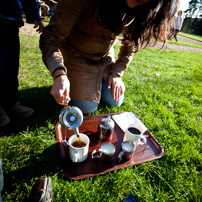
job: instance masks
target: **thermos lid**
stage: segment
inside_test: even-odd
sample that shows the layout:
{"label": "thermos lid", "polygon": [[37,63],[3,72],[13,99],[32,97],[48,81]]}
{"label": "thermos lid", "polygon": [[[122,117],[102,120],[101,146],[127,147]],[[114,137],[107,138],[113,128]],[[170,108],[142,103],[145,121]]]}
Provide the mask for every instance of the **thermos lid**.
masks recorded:
{"label": "thermos lid", "polygon": [[114,127],[114,122],[110,117],[110,115],[107,115],[107,118],[104,118],[100,119],[99,123],[100,125],[101,126],[106,129],[113,129]]}

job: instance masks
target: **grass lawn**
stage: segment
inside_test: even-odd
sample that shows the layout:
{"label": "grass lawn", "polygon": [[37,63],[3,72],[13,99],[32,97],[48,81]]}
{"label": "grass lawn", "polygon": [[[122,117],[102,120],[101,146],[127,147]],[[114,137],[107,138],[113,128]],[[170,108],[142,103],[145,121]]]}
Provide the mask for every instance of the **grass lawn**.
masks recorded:
{"label": "grass lawn", "polygon": [[183,32],[179,32],[178,34],[186,37],[200,41],[202,41],[202,36],[201,35],[197,35],[185,33]]}
{"label": "grass lawn", "polygon": [[189,46],[197,48],[201,48],[202,50],[202,46],[197,44],[195,44],[181,40],[179,40],[176,42],[174,38],[172,41],[168,40],[168,44],[169,43],[180,45]]}
{"label": "grass lawn", "polygon": [[[62,106],[57,105],[50,93],[51,86],[53,82],[41,59],[41,53],[38,47],[38,37],[21,35],[21,53],[19,81],[19,93],[21,103],[34,108],[36,113],[28,119],[12,119],[12,123],[0,131],[0,156],[3,161],[3,168],[5,184],[2,194],[3,202],[20,202],[26,200],[36,180],[42,176],[50,176],[53,186],[54,202],[73,201],[117,202],[122,201],[128,194],[132,194],[141,201],[152,202],[150,201],[168,202],[172,201],[199,202],[202,198],[202,142],[201,138],[202,130],[202,67],[201,58],[202,54],[198,53],[149,49],[141,51],[134,55],[131,63],[123,78],[126,87],[124,104],[119,108],[115,107],[101,106],[93,115],[117,112],[131,111],[139,117],[164,148],[165,153],[161,159],[152,161],[80,180],[69,180],[61,174],[59,166],[55,134],[55,125],[58,121],[58,116]],[[117,55],[120,46],[116,45],[115,50]]]}
{"label": "grass lawn", "polygon": [[[198,48],[202,48],[202,46],[197,44],[195,44],[181,40],[179,40],[176,42],[174,38],[172,41],[168,40],[168,43],[176,44],[181,45],[189,46]],[[202,41],[202,36],[190,34],[185,33],[181,32],[177,33],[182,36],[184,36],[188,38],[195,39],[195,40]]]}

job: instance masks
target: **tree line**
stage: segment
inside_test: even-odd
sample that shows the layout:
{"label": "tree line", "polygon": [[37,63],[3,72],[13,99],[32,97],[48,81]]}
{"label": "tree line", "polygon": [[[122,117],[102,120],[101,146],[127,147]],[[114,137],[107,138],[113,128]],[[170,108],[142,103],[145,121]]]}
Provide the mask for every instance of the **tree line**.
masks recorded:
{"label": "tree line", "polygon": [[182,31],[188,33],[199,35],[202,35],[202,0],[192,0],[189,2],[189,6],[188,9],[184,11],[184,13],[185,15],[183,24],[181,32]]}

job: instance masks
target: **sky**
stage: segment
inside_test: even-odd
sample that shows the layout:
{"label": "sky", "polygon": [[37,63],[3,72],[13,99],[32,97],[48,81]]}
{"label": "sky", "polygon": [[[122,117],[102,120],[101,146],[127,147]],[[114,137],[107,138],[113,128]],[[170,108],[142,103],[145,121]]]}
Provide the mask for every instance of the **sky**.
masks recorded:
{"label": "sky", "polygon": [[190,0],[180,0],[180,5],[179,10],[186,11],[184,10],[188,9]]}
{"label": "sky", "polygon": [[[179,10],[180,10],[184,11],[188,9],[189,5],[189,2],[192,0],[180,0],[180,5]],[[185,14],[183,11],[183,16],[184,18]],[[192,17],[197,17],[195,15]],[[177,13],[174,15],[177,16]]]}

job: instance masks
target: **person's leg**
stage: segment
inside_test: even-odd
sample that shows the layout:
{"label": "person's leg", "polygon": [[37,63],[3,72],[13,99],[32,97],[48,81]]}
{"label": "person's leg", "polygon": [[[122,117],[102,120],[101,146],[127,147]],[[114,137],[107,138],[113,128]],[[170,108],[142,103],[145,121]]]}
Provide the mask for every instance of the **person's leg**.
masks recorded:
{"label": "person's leg", "polygon": [[2,202],[1,192],[3,188],[4,181],[2,167],[2,161],[0,158],[0,202]]}
{"label": "person's leg", "polygon": [[172,27],[170,27],[170,31],[169,38],[167,38],[171,41],[172,41],[174,34],[174,28]]}
{"label": "person's leg", "polygon": [[108,89],[107,84],[103,78],[102,83],[101,99],[101,101],[110,106],[115,106],[113,107],[118,106],[119,108],[123,102],[124,98],[124,94],[121,94],[120,98],[118,99],[120,100],[115,101],[113,98],[112,94],[111,89]]}
{"label": "person's leg", "polygon": [[39,6],[39,14],[40,18],[42,14],[42,9],[41,11],[42,8],[40,3],[38,6]]}
{"label": "person's leg", "polygon": [[175,30],[174,39],[175,37],[176,43],[177,41],[177,35],[179,31],[180,30]]}
{"label": "person's leg", "polygon": [[[8,36],[7,31],[9,31],[8,22],[4,20],[0,19],[1,32],[0,33],[0,44],[1,42],[0,51],[0,96],[0,127],[8,125],[10,123],[10,119],[6,113],[3,107],[6,103],[9,103],[12,99],[16,100],[17,99],[17,95],[16,92],[14,92],[14,90],[9,88],[9,85],[7,85],[7,81],[9,80],[9,74],[8,63],[7,59],[9,54],[9,52],[7,49],[7,40],[10,40],[6,37]],[[15,95],[16,95],[16,99],[15,97],[12,93],[13,91]],[[8,46],[10,46],[9,43],[8,41]],[[14,85],[17,85],[18,87],[18,83]],[[10,104],[15,104],[11,102]],[[11,32],[14,30],[10,30]]]}
{"label": "person's leg", "polygon": [[50,8],[49,7],[47,4],[41,4],[42,9],[43,11],[41,15],[44,17],[45,17]]}
{"label": "person's leg", "polygon": [[1,45],[0,48],[0,93],[1,95],[0,104],[9,106],[14,104],[17,102],[18,98],[18,81],[19,59],[20,49],[19,38],[19,34],[18,36],[19,31],[18,27],[16,24],[9,20],[3,20],[1,21],[0,22],[1,27],[0,38]]}
{"label": "person's leg", "polygon": [[68,103],[72,106],[75,106],[79,108],[84,113],[90,113],[96,111],[98,106],[98,103],[90,101],[84,101],[72,100]]}
{"label": "person's leg", "polygon": [[24,117],[24,118],[28,117],[33,114],[34,110],[30,108],[22,106],[18,101],[18,79],[19,63],[20,51],[19,30],[18,25],[15,21],[7,20],[0,20],[1,31],[0,34],[0,40],[1,44],[0,49],[0,95],[1,93],[0,106],[1,106],[10,114],[19,117]]}
{"label": "person's leg", "polygon": [[[116,101],[113,99],[111,90],[107,88],[107,84],[103,79],[102,82],[102,88],[101,97],[101,101],[110,106],[116,106],[120,107],[123,102],[124,98],[124,94],[121,95],[119,99],[119,100]],[[90,113],[96,111],[98,107],[98,103],[89,101],[83,101],[71,100],[69,104],[73,106],[75,106],[79,108],[84,113]]]}
{"label": "person's leg", "polygon": [[2,105],[0,105],[0,127],[2,127],[8,125],[10,123],[10,119],[6,113]]}

